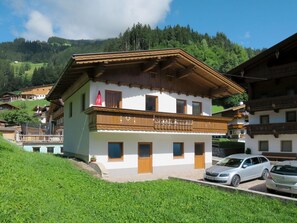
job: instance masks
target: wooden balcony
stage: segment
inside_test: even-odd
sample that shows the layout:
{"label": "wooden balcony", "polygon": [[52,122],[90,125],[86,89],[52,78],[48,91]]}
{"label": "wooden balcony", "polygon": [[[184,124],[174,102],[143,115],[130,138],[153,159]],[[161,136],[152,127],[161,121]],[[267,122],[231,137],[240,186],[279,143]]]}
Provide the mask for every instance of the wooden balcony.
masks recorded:
{"label": "wooden balcony", "polygon": [[253,138],[255,134],[256,135],[274,135],[277,139],[280,134],[297,134],[297,122],[290,122],[286,123],[282,123],[262,124],[258,124],[245,126],[247,127],[247,134],[251,137]]}
{"label": "wooden balcony", "polygon": [[281,109],[293,108],[297,108],[297,95],[293,95],[295,96],[284,96],[269,98],[261,99],[251,100],[246,103],[246,108],[249,113],[253,114],[254,112],[261,111],[273,110],[276,112],[277,112]]}
{"label": "wooden balcony", "polygon": [[119,109],[100,107],[96,107],[94,106],[85,111],[89,116],[89,128],[91,131],[102,130],[111,130],[134,131],[163,132],[174,132],[197,133],[214,133],[225,134],[227,131],[227,122],[232,119],[226,118],[218,118],[207,116],[197,116],[182,114],[168,113],[144,111],[123,109]]}
{"label": "wooden balcony", "polygon": [[63,135],[19,135],[19,139],[17,140],[18,142],[29,143],[63,143]]}

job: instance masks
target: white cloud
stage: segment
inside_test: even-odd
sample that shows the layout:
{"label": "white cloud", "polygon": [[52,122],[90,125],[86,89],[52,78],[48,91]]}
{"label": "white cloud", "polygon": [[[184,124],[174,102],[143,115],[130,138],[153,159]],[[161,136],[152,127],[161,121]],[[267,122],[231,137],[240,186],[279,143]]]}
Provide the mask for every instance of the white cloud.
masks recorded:
{"label": "white cloud", "polygon": [[26,31],[20,35],[26,39],[30,39],[47,40],[47,38],[54,35],[51,21],[45,16],[40,13],[41,12],[36,11],[32,11],[29,16],[29,18],[25,25],[25,27]]}
{"label": "white cloud", "polygon": [[[15,11],[19,11],[19,16],[26,15],[26,21],[24,27],[23,37],[33,40],[36,39],[44,40],[53,35],[71,39],[103,39],[117,36],[121,32],[125,31],[129,27],[139,22],[143,24],[148,24],[153,27],[165,18],[170,9],[170,4],[172,0],[40,0],[36,2],[35,0],[12,0],[13,4],[11,4]],[[25,1],[26,9],[23,8]],[[22,7],[17,3],[21,3]]]}

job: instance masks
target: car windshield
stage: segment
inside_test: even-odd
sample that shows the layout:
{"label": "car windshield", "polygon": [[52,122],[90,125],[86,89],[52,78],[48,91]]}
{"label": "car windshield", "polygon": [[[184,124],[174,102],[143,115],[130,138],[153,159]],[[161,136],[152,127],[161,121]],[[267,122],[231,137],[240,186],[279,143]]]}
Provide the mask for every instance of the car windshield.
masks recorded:
{"label": "car windshield", "polygon": [[243,160],[244,159],[230,158],[224,158],[223,160],[219,161],[216,165],[222,166],[233,167],[239,167],[241,164]]}
{"label": "car windshield", "polygon": [[278,165],[274,166],[271,170],[272,174],[273,173],[284,175],[288,175],[297,176],[297,167],[288,165]]}

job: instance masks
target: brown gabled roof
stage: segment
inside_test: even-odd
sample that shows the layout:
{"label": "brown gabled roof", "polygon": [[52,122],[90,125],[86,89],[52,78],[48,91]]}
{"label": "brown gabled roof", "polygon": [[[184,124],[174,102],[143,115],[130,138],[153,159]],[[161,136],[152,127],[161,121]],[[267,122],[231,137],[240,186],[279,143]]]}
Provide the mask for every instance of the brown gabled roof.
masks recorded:
{"label": "brown gabled roof", "polygon": [[257,65],[263,61],[270,57],[275,57],[277,53],[278,54],[281,54],[288,50],[292,49],[292,48],[297,46],[297,33],[294,34],[281,42],[280,42],[268,49],[264,51],[252,58],[243,63],[236,67],[232,69],[227,73],[232,74],[237,74],[241,72],[251,68]]}
{"label": "brown gabled roof", "polygon": [[[93,75],[87,72],[101,72],[101,70],[110,69],[113,67],[126,66],[132,66],[136,64],[146,72],[152,67],[161,66],[162,63],[164,69],[168,67],[173,60],[174,65],[172,69],[176,71],[173,76],[177,74],[183,73],[183,77],[178,76],[193,86],[196,84],[198,95],[205,97],[216,98],[223,97],[239,93],[243,93],[244,89],[219,73],[219,72],[213,69],[184,51],[180,49],[164,49],[160,50],[135,51],[123,52],[104,53],[84,54],[74,54],[71,58],[58,80],[47,96],[47,100],[53,100],[61,98],[65,91],[81,77],[86,72],[91,80]],[[120,83],[124,85],[129,85],[129,83]],[[149,88],[149,86],[143,86]]]}
{"label": "brown gabled roof", "polygon": [[20,108],[11,104],[7,103],[0,103],[0,106],[5,105],[7,105],[12,108],[15,109],[19,110]]}

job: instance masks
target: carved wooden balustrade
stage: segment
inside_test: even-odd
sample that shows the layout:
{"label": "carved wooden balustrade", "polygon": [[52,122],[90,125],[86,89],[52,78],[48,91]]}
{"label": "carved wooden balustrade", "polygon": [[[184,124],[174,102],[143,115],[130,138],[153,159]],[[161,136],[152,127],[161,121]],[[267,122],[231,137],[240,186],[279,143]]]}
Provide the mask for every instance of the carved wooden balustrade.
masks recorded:
{"label": "carved wooden balustrade", "polygon": [[297,95],[292,95],[294,96],[283,96],[270,98],[260,99],[251,100],[246,103],[246,110],[252,114],[255,112],[260,111],[273,110],[276,112],[277,112],[281,109],[293,108],[297,108]]}
{"label": "carved wooden balustrade", "polygon": [[279,134],[297,134],[297,122],[289,122],[287,123],[281,123],[261,124],[257,124],[245,126],[247,127],[247,134],[251,136],[253,139],[254,135],[273,135],[278,138]]}
{"label": "carved wooden balustrade", "polygon": [[226,118],[219,118],[208,116],[198,116],[182,114],[168,113],[145,111],[101,107],[100,107],[93,106],[85,111],[89,116],[89,128],[91,131],[102,130],[110,130],[133,131],[145,131],[168,132],[181,132],[204,133],[212,133],[225,134],[227,131],[227,122],[232,119]]}

